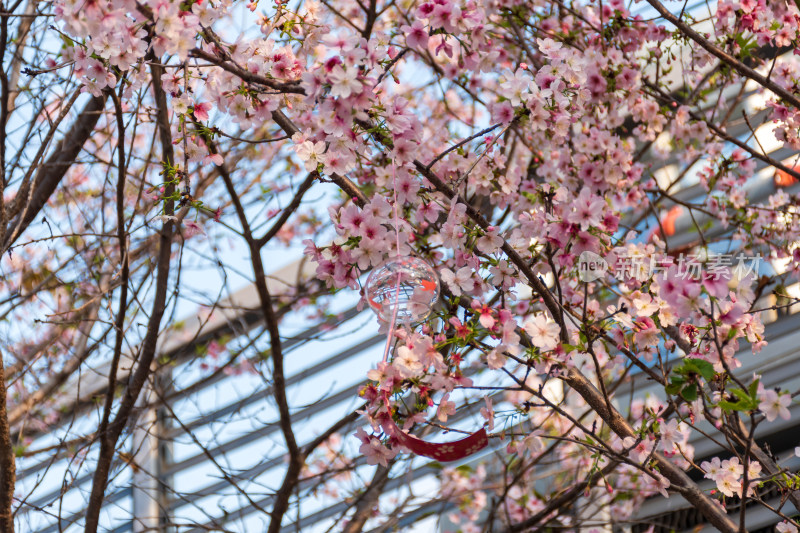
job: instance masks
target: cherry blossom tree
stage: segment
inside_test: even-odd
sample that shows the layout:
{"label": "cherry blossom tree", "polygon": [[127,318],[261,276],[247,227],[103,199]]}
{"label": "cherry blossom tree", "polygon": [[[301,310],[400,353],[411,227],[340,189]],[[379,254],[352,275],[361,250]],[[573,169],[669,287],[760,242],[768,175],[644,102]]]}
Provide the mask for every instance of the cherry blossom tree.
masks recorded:
{"label": "cherry blossom tree", "polygon": [[[353,496],[337,527],[351,533],[371,524],[387,524],[410,509],[381,498],[388,479],[408,469],[411,437],[444,427],[460,412],[474,412],[496,454],[467,468],[442,468],[440,493],[429,499],[454,503],[449,519],[462,531],[565,529],[628,523],[648,496],[683,498],[720,532],[745,531],[748,509],[767,509],[781,531],[797,531],[799,521],[764,500],[768,490],[800,509],[800,479],[760,443],[755,430],[790,417],[796,391],[764,386],[760,376],[737,373],[743,356],[754,357],[769,344],[763,324],[772,313],[791,311],[800,264],[796,153],[800,148],[800,3],[781,0],[722,0],[699,7],[677,2],[457,0],[312,0],[239,3],[231,0],[57,0],[46,3],[20,0],[0,7],[3,70],[0,74],[0,238],[3,329],[0,387],[0,531],[11,532],[27,496],[15,489],[15,458],[39,454],[93,455],[93,478],[82,528],[96,533],[112,467],[137,420],[141,393],[170,362],[159,349],[181,330],[177,316],[187,303],[219,306],[233,277],[252,281],[260,320],[268,349],[234,351],[208,373],[235,369],[262,375],[269,381],[287,457],[282,482],[264,513],[271,533],[292,521],[288,511],[304,499],[301,481],[314,477]],[[438,272],[442,296],[423,322],[372,323],[387,336],[387,357],[363,371],[362,408],[331,424],[302,445],[286,389],[284,320],[294,312],[320,320],[337,294],[359,292],[370,270],[395,257],[423,258]],[[65,382],[105,361],[107,391],[97,402],[97,424],[83,438],[42,450],[28,449],[30,436],[65,421],[56,401]],[[317,274],[276,295],[267,282],[275,254],[301,250]],[[716,456],[695,458],[691,436],[710,438],[721,450]],[[374,467],[372,480],[354,485],[343,476],[363,460]],[[220,278],[211,294],[196,290],[191,271]],[[634,373],[656,386],[658,394],[642,397],[629,386]],[[218,341],[198,340],[206,357],[227,351]],[[561,465],[543,490],[536,482],[553,462]],[[758,258],[783,268],[744,268]],[[240,264],[224,251],[234,247],[247,257]],[[585,266],[591,259],[603,267],[587,278]],[[770,192],[750,186],[767,174]],[[678,234],[692,235],[684,245],[670,244]]]}

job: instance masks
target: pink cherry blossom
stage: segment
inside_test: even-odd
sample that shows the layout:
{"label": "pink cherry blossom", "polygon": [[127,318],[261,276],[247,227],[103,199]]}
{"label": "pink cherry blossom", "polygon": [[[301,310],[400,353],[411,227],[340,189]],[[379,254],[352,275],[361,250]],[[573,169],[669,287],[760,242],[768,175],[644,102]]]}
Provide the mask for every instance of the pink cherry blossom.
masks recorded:
{"label": "pink cherry blossom", "polygon": [[427,47],[429,36],[427,31],[421,21],[415,20],[411,26],[406,25],[401,26],[401,30],[406,34],[406,45],[412,48],[426,49]]}
{"label": "pink cherry blossom", "polygon": [[559,325],[547,319],[542,313],[529,319],[524,323],[523,327],[530,337],[532,344],[543,351],[553,350],[559,344],[559,334],[561,330]]}
{"label": "pink cherry blossom", "polygon": [[780,394],[772,389],[765,389],[759,396],[759,409],[766,417],[769,422],[774,421],[778,416],[786,420],[790,419],[790,412],[788,408],[791,403],[791,396],[787,394]]}
{"label": "pink cherry blossom", "polygon": [[456,411],[455,406],[455,402],[449,401],[449,392],[443,396],[443,397],[438,406],[437,411],[437,419],[441,422],[446,422],[449,416],[454,415]]}

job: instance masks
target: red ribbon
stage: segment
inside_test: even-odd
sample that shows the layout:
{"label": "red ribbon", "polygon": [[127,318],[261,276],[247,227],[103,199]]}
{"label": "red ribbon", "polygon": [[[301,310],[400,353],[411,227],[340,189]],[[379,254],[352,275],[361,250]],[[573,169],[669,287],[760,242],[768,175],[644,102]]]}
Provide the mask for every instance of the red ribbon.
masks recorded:
{"label": "red ribbon", "polygon": [[[389,393],[385,390],[383,397],[387,412],[382,422],[385,431],[401,445],[418,455],[427,457],[440,461],[453,461],[462,459],[479,451],[488,445],[488,437],[484,428],[461,440],[449,443],[429,443],[405,433],[397,427],[391,416],[391,407],[389,399]],[[394,307],[387,335],[387,341],[382,361],[386,363],[391,344],[393,328],[396,323],[401,275],[398,273],[395,291]],[[395,161],[392,157],[392,170],[394,202],[395,233],[398,257],[401,249],[400,242]],[[424,291],[432,292],[436,287],[435,283],[424,280],[420,280]],[[380,310],[379,304],[366,295],[368,302],[376,311]],[[399,260],[401,265],[403,260]]]}
{"label": "red ribbon", "polygon": [[[429,443],[402,431],[396,424],[388,413],[381,422],[385,431],[401,445],[418,455],[424,456],[442,462],[454,461],[465,458],[485,448],[488,444],[488,436],[484,428],[460,440],[447,443]],[[385,398],[387,409],[389,409],[388,397]]]}

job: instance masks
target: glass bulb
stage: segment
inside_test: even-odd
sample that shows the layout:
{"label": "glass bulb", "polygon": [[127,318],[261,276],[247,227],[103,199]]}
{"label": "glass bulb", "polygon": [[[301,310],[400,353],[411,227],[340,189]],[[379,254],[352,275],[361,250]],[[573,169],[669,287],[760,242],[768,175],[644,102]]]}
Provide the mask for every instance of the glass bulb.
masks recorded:
{"label": "glass bulb", "polygon": [[372,270],[367,278],[365,288],[365,296],[369,305],[378,316],[381,321],[390,322],[395,311],[395,301],[397,304],[397,311],[395,323],[415,323],[424,320],[430,313],[440,294],[440,286],[438,277],[432,267],[424,260],[414,257],[401,257],[388,260]]}

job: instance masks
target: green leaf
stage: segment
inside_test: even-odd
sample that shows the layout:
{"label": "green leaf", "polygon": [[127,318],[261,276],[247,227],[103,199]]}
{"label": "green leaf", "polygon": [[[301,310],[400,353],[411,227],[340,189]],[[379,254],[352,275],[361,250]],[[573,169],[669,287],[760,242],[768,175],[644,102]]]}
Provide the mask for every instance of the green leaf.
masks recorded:
{"label": "green leaf", "polygon": [[673,377],[673,382],[666,386],[665,390],[668,394],[673,395],[678,394],[682,387],[685,381],[678,382]]}
{"label": "green leaf", "polygon": [[757,397],[757,393],[758,387],[760,380],[757,379],[750,385],[749,390],[750,397],[754,399]]}
{"label": "green leaf", "polygon": [[718,404],[719,407],[727,411],[742,411],[744,410],[739,403],[733,403],[726,400],[721,400]]}
{"label": "green leaf", "polygon": [[[718,405],[722,408],[727,410],[744,411],[752,411],[758,409],[758,400],[754,393],[752,397],[748,392],[742,389],[736,388],[729,391],[738,401],[733,402],[726,400],[720,401]],[[751,385],[750,389],[755,392],[757,388]]]}
{"label": "green leaf", "polygon": [[692,384],[684,388],[681,392],[681,396],[686,400],[691,402],[697,399],[698,395],[698,390],[696,384]]}
{"label": "green leaf", "polygon": [[743,390],[741,389],[735,388],[737,389],[731,389],[730,392],[735,396],[741,400],[743,402],[749,402],[751,399],[749,394]]}
{"label": "green leaf", "polygon": [[686,360],[686,361],[691,363],[696,373],[700,375],[707,381],[712,381],[716,373],[715,372],[712,364],[706,360],[694,358],[691,358]]}

